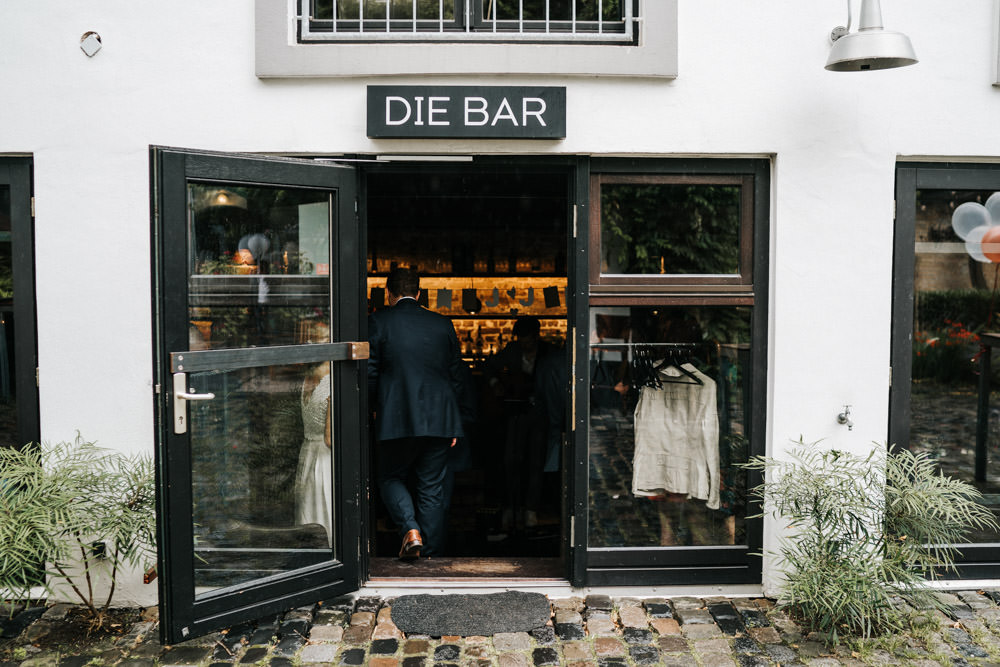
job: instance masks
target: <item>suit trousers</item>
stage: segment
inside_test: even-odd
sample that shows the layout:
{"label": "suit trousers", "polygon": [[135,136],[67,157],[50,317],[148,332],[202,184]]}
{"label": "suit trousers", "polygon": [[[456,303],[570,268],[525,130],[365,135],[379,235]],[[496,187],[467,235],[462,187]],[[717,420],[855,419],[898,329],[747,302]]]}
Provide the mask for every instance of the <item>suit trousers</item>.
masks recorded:
{"label": "suit trousers", "polygon": [[[376,445],[377,471],[376,477],[382,499],[402,538],[409,530],[416,529],[420,531],[424,544],[422,555],[432,556],[442,554],[446,537],[446,513],[444,487],[451,438],[427,437],[409,437],[381,441]],[[415,478],[415,503],[407,484],[408,476],[412,472]]]}

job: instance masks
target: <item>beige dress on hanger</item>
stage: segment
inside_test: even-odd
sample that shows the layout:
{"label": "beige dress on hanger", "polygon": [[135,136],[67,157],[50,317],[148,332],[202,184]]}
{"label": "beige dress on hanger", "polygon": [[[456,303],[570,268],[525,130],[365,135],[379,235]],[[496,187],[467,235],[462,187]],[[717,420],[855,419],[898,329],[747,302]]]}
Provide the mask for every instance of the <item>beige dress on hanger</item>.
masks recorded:
{"label": "beige dress on hanger", "polygon": [[333,491],[332,474],[332,448],[327,445],[325,432],[331,392],[330,374],[325,374],[307,396],[306,383],[302,387],[301,403],[304,432],[304,438],[300,451],[295,486],[296,509],[295,514],[295,523],[300,525],[309,524],[319,524],[325,527],[329,544],[332,544],[332,495]]}

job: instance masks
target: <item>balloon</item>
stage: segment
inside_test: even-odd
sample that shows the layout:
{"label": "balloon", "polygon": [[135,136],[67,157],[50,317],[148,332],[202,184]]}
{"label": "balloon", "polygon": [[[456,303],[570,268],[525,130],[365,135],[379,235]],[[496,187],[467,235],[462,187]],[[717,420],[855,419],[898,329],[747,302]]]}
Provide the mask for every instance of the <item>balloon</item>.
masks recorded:
{"label": "balloon", "polygon": [[1000,192],[994,192],[987,200],[985,203],[986,208],[990,214],[992,219],[992,224],[996,225],[1000,224]]}
{"label": "balloon", "polygon": [[[958,206],[953,213],[952,220],[952,226],[955,232],[961,239],[966,240],[970,231],[980,226],[993,224],[993,219],[985,206],[974,202],[967,202]],[[1000,223],[1000,217],[995,219]],[[1000,206],[1000,201],[995,202]]]}
{"label": "balloon", "polygon": [[982,225],[970,231],[965,240],[965,247],[968,254],[977,261],[983,263],[990,263],[990,260],[984,255],[981,243],[984,235],[988,231],[993,228],[987,225]]}
{"label": "balloon", "polygon": [[984,234],[981,242],[982,254],[993,263],[1000,263],[1000,226],[992,226]]}

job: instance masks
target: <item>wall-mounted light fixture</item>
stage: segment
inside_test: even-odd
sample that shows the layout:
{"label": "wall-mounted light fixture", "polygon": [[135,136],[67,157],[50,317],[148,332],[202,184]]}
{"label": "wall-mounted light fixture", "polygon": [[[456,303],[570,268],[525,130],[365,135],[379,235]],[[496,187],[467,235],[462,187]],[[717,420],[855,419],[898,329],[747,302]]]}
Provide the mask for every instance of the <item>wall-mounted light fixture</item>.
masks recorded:
{"label": "wall-mounted light fixture", "polygon": [[847,0],[848,4],[848,26],[834,28],[830,36],[833,43],[825,68],[832,71],[861,71],[885,69],[907,66],[918,62],[917,58],[909,39],[905,34],[884,30],[879,0],[861,0],[861,12],[857,32],[850,32],[851,22],[851,0]]}

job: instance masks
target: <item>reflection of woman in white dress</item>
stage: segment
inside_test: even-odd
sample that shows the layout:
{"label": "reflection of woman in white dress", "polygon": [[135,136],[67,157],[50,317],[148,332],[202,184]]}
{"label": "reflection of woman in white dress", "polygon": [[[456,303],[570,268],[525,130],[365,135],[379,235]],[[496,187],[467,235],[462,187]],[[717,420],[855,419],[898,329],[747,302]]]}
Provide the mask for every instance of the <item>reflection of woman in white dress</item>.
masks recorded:
{"label": "reflection of woman in white dress", "polygon": [[328,364],[323,363],[308,375],[303,384],[301,398],[301,405],[304,430],[304,439],[300,452],[295,487],[296,508],[295,515],[296,524],[320,524],[325,527],[329,544],[332,544],[332,471],[331,428],[331,382]]}

